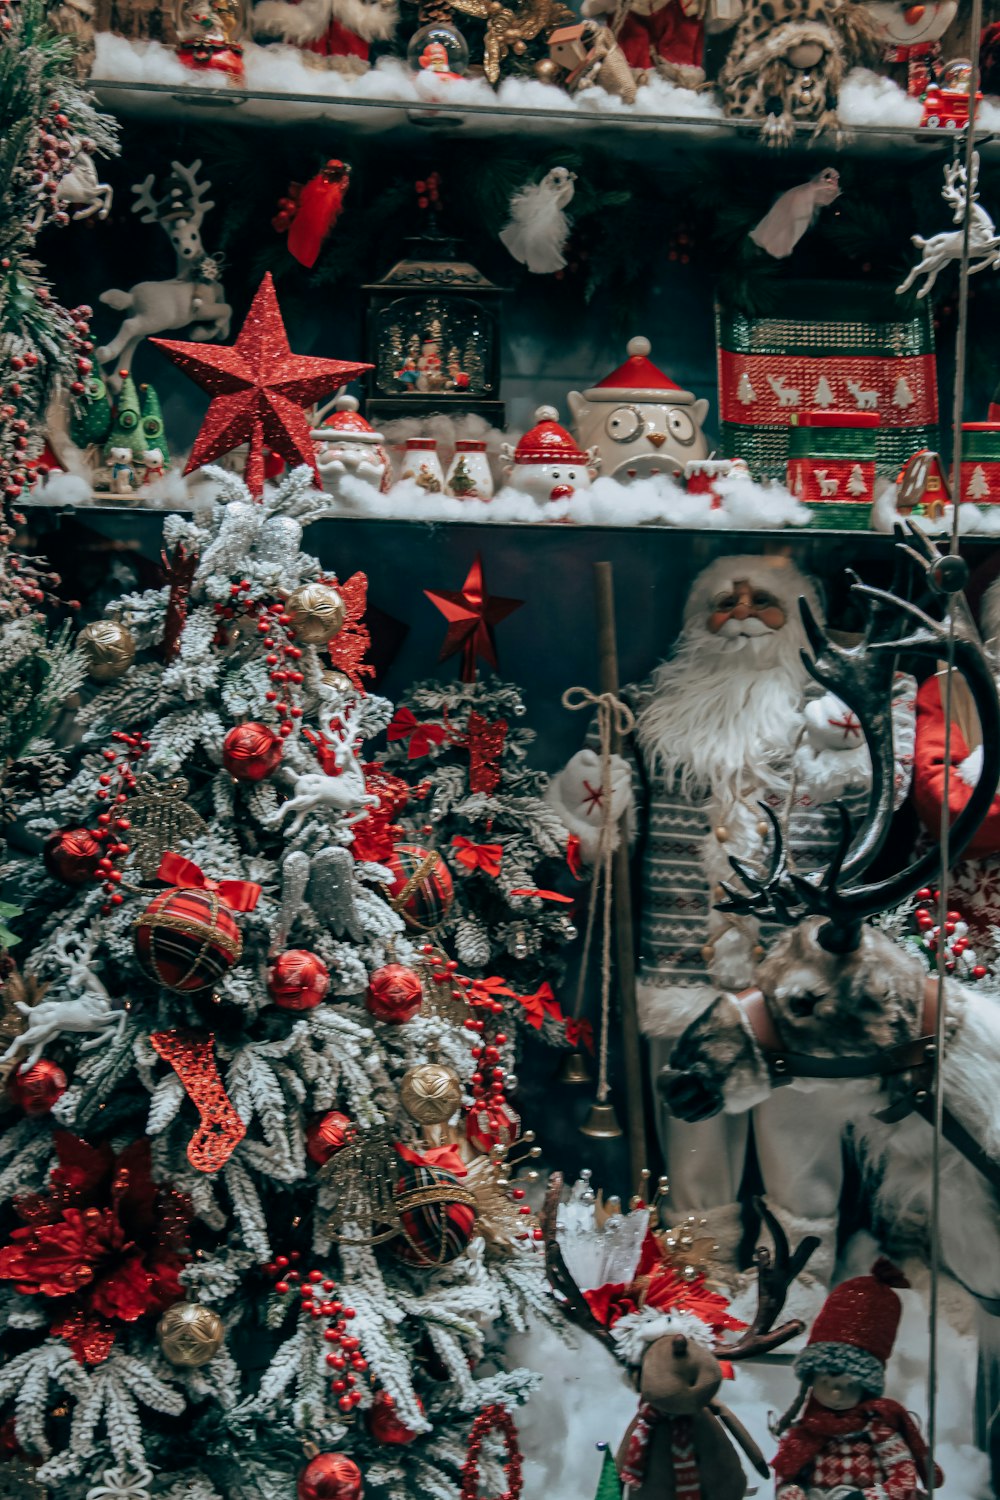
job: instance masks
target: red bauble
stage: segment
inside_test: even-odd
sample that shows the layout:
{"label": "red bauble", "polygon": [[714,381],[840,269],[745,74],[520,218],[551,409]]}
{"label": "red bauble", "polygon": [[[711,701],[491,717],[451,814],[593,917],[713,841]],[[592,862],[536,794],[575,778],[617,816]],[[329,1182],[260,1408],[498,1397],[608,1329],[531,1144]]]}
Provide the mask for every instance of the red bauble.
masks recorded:
{"label": "red bauble", "polygon": [[[379,1391],[375,1394],[373,1404],[368,1414],[368,1426],[373,1437],[379,1442],[390,1445],[404,1446],[414,1441],[418,1435],[406,1426],[397,1415],[392,1397],[385,1391]],[[418,1406],[423,1412],[423,1407],[418,1398]]]}
{"label": "red bauble", "polygon": [[46,840],[43,855],[45,867],[50,876],[72,886],[81,886],[95,877],[97,865],[103,855],[102,846],[87,828],[71,828],[54,831]]}
{"label": "red bauble", "polygon": [[308,1010],[320,1004],[329,990],[330,976],[328,969],[318,956],[308,950],[294,949],[280,954],[271,965],[268,975],[268,990],[273,1003],[283,1008],[296,1011]]}
{"label": "red bauble", "polygon": [[230,730],[223,743],[222,761],[225,768],[236,780],[255,782],[266,778],[280,763],[283,751],[283,742],[280,736],[266,725],[255,722],[247,722]]}
{"label": "red bauble", "polygon": [[436,927],[447,917],[454,898],[454,887],[451,873],[439,853],[421,846],[402,843],[395,845],[387,863],[394,877],[388,889],[391,903],[402,916],[407,926],[417,931],[429,931]]}
{"label": "red bauble", "polygon": [[68,1079],[63,1069],[50,1060],[43,1058],[24,1071],[16,1068],[10,1075],[7,1082],[7,1093],[12,1103],[30,1117],[40,1117],[48,1114],[54,1105],[65,1092],[68,1086]]}
{"label": "red bauble", "polygon": [[412,970],[401,964],[389,963],[372,974],[366,997],[367,1010],[377,1019],[390,1024],[402,1024],[410,1020],[420,1008],[423,996],[420,979]]}
{"label": "red bauble", "polygon": [[299,1477],[297,1487],[298,1500],[359,1500],[363,1493],[363,1481],[361,1472],[356,1463],[345,1455],[337,1453],[319,1455],[310,1461]]}
{"label": "red bauble", "polygon": [[216,892],[188,888],[173,888],[157,894],[135,923],[134,940],[137,957],[147,973],[165,988],[183,993],[199,991],[214,984],[238,961],[242,952],[241,934],[232,914]]}
{"label": "red bauble", "polygon": [[476,1100],[468,1111],[466,1118],[466,1138],[476,1150],[485,1155],[498,1145],[510,1148],[518,1139],[521,1131],[521,1118],[506,1099],[492,1100],[484,1098]]}
{"label": "red bauble", "polygon": [[309,1125],[306,1132],[306,1150],[311,1160],[322,1166],[346,1144],[353,1129],[353,1123],[348,1116],[338,1111],[331,1111],[315,1118]]}

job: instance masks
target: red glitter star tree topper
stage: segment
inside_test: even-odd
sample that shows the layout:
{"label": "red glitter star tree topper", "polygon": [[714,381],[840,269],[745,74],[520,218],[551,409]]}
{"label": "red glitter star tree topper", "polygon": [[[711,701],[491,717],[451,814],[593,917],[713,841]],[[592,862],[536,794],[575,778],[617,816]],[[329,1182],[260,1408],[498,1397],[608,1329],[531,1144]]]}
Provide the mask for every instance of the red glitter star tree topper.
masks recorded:
{"label": "red glitter star tree topper", "polygon": [[521,607],[524,601],[490,596],[485,582],[481,555],[477,553],[461,590],[453,592],[424,590],[425,594],[449,622],[445,640],[438,659],[442,661],[461,651],[462,655],[461,679],[466,682],[475,682],[477,657],[482,657],[494,670],[498,667],[494,630],[495,625]]}
{"label": "red glitter star tree topper", "polygon": [[213,397],[184,472],[188,473],[247,442],[249,447],[244,479],[253,496],[260,498],[264,488],[264,446],[292,465],[309,464],[320,484],[305,408],[373,367],[369,364],[297,355],[290,350],[270,272],[259,287],[234,346],[156,339],[151,340],[186,374]]}

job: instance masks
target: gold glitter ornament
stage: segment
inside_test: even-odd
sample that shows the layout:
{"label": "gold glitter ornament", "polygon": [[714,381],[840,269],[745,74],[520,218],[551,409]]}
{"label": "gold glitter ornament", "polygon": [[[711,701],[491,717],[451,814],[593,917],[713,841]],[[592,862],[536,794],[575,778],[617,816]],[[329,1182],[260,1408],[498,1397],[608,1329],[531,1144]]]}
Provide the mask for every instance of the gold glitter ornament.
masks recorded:
{"label": "gold glitter ornament", "polygon": [[117,620],[98,620],[81,629],[76,644],[86,658],[88,674],[95,681],[102,682],[114,680],[122,676],[133,662],[136,651],[136,642],[128,629]]}
{"label": "gold glitter ornament", "polygon": [[209,1362],[218,1352],[224,1342],[224,1330],[221,1318],[212,1309],[193,1303],[177,1302],[163,1314],[157,1326],[157,1335],[163,1354],[175,1367],[198,1368]]}
{"label": "gold glitter ornament", "polygon": [[136,778],[136,794],[129,799],[127,814],[131,824],[128,841],[132,857],[143,880],[154,879],[164,853],[177,849],[181,840],[194,838],[206,832],[207,826],[201,816],[183,800],[188,791],[188,781],[183,777],[176,777],[160,782],[155,776],[143,774]]}
{"label": "gold glitter ornament", "polygon": [[285,610],[290,617],[298,639],[306,644],[321,645],[328,643],[337,635],[345,623],[346,613],[343,601],[339,593],[331,585],[315,582],[302,586],[291,593],[285,603]]}
{"label": "gold glitter ornament", "polygon": [[400,1099],[408,1114],[419,1124],[429,1126],[445,1124],[458,1109],[462,1101],[463,1089],[458,1075],[447,1065],[436,1062],[429,1062],[411,1067],[401,1080]]}

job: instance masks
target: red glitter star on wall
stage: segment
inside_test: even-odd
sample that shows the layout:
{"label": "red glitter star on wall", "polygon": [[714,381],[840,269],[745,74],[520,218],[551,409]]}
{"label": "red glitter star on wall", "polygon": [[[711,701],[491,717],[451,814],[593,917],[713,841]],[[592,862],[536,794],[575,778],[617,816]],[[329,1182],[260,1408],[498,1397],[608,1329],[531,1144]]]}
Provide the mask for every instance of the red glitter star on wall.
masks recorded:
{"label": "red glitter star on wall", "polygon": [[245,443],[250,444],[244,479],[252,494],[259,497],[264,489],[264,446],[292,465],[309,464],[319,482],[309,424],[303,409],[372,368],[369,364],[297,355],[290,350],[270,272],[259,287],[234,346],[156,339],[151,340],[187,375],[213,397],[184,472],[188,473]]}
{"label": "red glitter star on wall", "polygon": [[524,601],[490,596],[485,582],[481,557],[478,553],[460,591],[423,591],[450,624],[438,659],[442,661],[462,651],[462,681],[475,681],[477,657],[481,657],[496,670],[498,665],[494,633],[494,626],[521,607]]}

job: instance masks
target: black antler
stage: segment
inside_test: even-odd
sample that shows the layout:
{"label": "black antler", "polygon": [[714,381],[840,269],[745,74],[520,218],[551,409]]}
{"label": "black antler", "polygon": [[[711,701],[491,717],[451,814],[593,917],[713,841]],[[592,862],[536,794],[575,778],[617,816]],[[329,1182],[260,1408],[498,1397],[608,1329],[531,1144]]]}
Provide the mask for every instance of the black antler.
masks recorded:
{"label": "black antler", "polygon": [[[896,904],[933,879],[941,865],[937,845],[907,867],[871,885],[852,885],[869,867],[884,845],[893,815],[894,774],[891,703],[896,658],[903,652],[937,659],[950,657],[967,683],[980,721],[984,757],[978,782],[948,835],[948,861],[953,863],[968,844],[990,806],[1000,775],[1000,712],[995,683],[964,599],[943,581],[946,560],[927,536],[911,524],[909,528],[917,546],[898,545],[893,591],[872,588],[855,579],[851,591],[866,604],[868,612],[864,640],[852,649],[835,645],[818,625],[805,600],[800,600],[803,622],[816,658],[802,657],[814,680],[838,695],[857,715],[871,756],[872,781],[866,818],[857,840],[847,811],[841,806],[842,831],[835,856],[823,875],[801,876],[788,869],[780,826],[771,809],[764,807],[774,832],[774,851],[767,875],[758,878],[736,859],[730,862],[748,890],[744,893],[725,886],[728,899],[720,910],[751,914],[790,926],[808,914],[828,917],[819,939],[830,952],[847,952],[857,947],[863,920]],[[948,596],[944,619],[936,621],[903,596],[906,559],[915,564],[927,583]]]}

